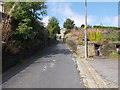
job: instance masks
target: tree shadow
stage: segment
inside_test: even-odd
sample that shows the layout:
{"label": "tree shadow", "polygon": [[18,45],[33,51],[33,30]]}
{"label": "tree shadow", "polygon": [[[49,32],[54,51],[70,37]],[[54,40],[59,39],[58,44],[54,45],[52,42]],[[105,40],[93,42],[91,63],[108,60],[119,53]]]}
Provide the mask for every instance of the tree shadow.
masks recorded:
{"label": "tree shadow", "polygon": [[27,60],[24,64],[16,66],[12,68],[6,72],[2,75],[2,83],[3,83],[9,80],[9,79],[17,74],[23,70],[28,67],[32,64],[46,63],[50,63],[54,61],[48,60],[50,61],[46,60],[48,61],[41,60],[43,61],[38,61],[38,59],[43,57],[44,58],[49,58],[54,57],[58,54],[59,54],[63,55],[61,54],[66,55],[71,54],[71,53],[66,47],[62,41],[58,41],[55,43],[56,44],[50,47],[46,50],[44,50],[41,54],[41,52],[33,56],[32,56],[29,58]]}

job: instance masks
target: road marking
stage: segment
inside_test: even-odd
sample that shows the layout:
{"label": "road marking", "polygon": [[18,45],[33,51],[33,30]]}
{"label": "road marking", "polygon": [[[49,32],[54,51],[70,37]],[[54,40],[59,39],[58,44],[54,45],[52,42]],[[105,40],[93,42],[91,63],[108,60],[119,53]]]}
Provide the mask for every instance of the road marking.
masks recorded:
{"label": "road marking", "polygon": [[53,63],[51,63],[50,67],[53,68],[55,64]]}
{"label": "road marking", "polygon": [[47,66],[46,65],[43,69],[43,71],[46,71]]}
{"label": "road marking", "polygon": [[56,60],[53,60],[54,63]]}

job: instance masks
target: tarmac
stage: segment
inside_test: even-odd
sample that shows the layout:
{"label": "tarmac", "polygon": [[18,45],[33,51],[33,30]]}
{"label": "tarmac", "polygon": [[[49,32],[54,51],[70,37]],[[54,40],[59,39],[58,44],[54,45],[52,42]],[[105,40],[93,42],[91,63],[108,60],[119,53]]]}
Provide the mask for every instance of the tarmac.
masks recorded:
{"label": "tarmac", "polygon": [[91,60],[87,60],[91,66],[95,69],[98,74],[105,79],[116,84],[118,84],[118,79],[119,81],[118,76],[118,62],[120,62],[120,60],[108,58],[106,59],[99,59]]}
{"label": "tarmac", "polygon": [[[80,75],[83,79],[83,83],[85,88],[118,88],[118,84],[115,83],[110,81],[111,80],[108,80],[102,76],[101,77],[100,73],[97,72],[98,68],[97,71],[95,65],[93,68],[93,64],[92,66],[88,61],[90,59],[80,58],[74,54],[74,55],[76,58],[77,68],[80,72]],[[108,72],[111,73],[113,72]],[[102,73],[103,75],[103,72]]]}

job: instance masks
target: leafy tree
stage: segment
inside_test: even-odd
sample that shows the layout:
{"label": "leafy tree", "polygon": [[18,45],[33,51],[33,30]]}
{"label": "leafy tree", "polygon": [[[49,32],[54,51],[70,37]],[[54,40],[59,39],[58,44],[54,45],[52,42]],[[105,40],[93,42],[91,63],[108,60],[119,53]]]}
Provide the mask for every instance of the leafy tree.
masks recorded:
{"label": "leafy tree", "polygon": [[53,17],[51,18],[50,18],[48,23],[47,28],[49,31],[50,35],[55,35],[60,33],[60,29],[58,20],[54,17]]}
{"label": "leafy tree", "polygon": [[82,23],[81,28],[84,28],[85,25],[83,24]]}
{"label": "leafy tree", "polygon": [[7,3],[9,2],[4,2],[4,4],[6,8],[5,9],[5,13],[8,13],[12,7],[14,3],[15,2],[11,2]]}
{"label": "leafy tree", "polygon": [[[8,43],[9,46],[9,41],[11,45],[16,46],[13,44],[18,44],[18,42],[20,47],[21,45],[23,49],[25,47],[29,47],[31,43],[37,41],[35,42],[40,42],[40,40],[44,42],[49,38],[49,35],[45,29],[43,25],[40,21],[42,18],[40,18],[44,15],[46,15],[46,11],[47,7],[45,2],[5,2],[6,11],[6,15],[9,14],[10,10],[11,12],[11,16],[10,27],[11,31],[7,33],[11,33],[9,39],[6,43]],[[15,5],[15,8],[11,11],[12,10],[10,9]],[[30,44],[25,44],[27,42]],[[34,46],[32,43],[31,46]],[[4,18],[8,19],[6,17]],[[4,29],[3,30],[4,32]]]}
{"label": "leafy tree", "polygon": [[67,29],[64,34],[65,35],[71,32],[71,29]]}
{"label": "leafy tree", "polygon": [[73,27],[76,29],[74,30],[78,30],[78,27],[77,26]]}
{"label": "leafy tree", "polygon": [[63,25],[63,27],[69,29],[73,29],[75,25],[73,20],[72,20],[68,18],[68,20],[67,18]]}
{"label": "leafy tree", "polygon": [[[13,33],[12,38],[16,40],[20,40],[22,41],[27,39],[31,39],[32,38],[33,40],[33,36],[34,36],[38,33],[40,33],[39,30],[37,30],[38,27],[42,27],[39,24],[40,21],[37,21],[42,19],[40,18],[42,15],[46,15],[46,7],[47,9],[46,3],[42,2],[18,2],[14,4],[16,4],[16,5],[15,9],[12,12],[12,18],[13,18],[11,22],[11,32]],[[11,10],[9,9],[13,7],[11,6],[15,3],[11,2],[5,2],[5,7],[6,5],[7,10]]]}

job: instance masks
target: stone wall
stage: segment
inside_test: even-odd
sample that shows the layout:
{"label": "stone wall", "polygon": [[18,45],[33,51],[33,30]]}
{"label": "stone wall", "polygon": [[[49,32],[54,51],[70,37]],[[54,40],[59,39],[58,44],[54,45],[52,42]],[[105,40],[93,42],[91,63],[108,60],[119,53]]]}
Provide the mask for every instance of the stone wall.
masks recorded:
{"label": "stone wall", "polygon": [[[85,56],[85,46],[83,45],[77,45],[77,54],[82,58],[86,57]],[[88,57],[92,57],[95,56],[95,49],[94,44],[88,44]]]}
{"label": "stone wall", "polygon": [[117,53],[116,48],[114,44],[105,44],[107,45],[102,45],[100,48],[100,52],[102,56],[109,56],[113,53]]}
{"label": "stone wall", "polygon": [[[109,43],[95,42],[88,42],[88,57],[91,57],[96,56],[96,52],[95,47],[96,43],[98,45],[100,45],[99,50],[99,55],[102,56],[111,56],[113,54],[117,54],[117,51],[116,44],[119,44],[114,42],[111,43],[107,42]],[[85,52],[84,41],[82,42],[83,41],[79,42],[81,41],[75,42],[76,41],[66,39],[66,42],[68,46],[69,46],[71,50],[77,53],[79,57],[84,58],[85,56]]]}

